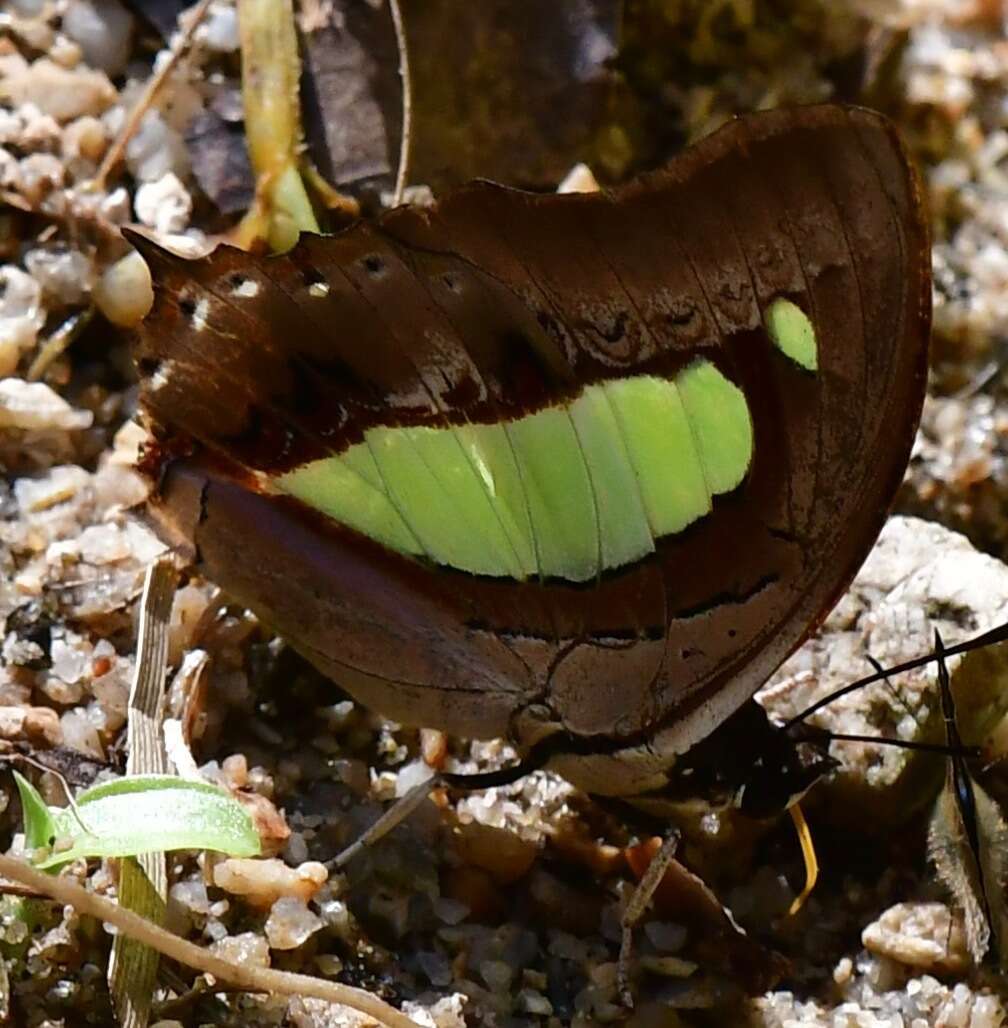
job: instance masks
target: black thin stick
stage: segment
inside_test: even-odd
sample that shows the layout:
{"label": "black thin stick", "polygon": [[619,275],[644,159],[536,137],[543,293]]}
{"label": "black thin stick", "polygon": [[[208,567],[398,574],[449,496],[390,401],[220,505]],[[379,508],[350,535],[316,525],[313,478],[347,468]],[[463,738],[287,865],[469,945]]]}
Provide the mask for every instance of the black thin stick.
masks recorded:
{"label": "black thin stick", "polygon": [[[884,680],[889,676],[920,668],[938,659],[938,654],[934,652],[911,660],[865,677],[847,685],[817,701],[805,710],[786,721],[782,727],[785,731],[841,697],[873,683]],[[1008,641],[1008,621],[980,635],[950,647],[946,647],[943,652],[945,657],[956,655],[986,646]]]}
{"label": "black thin stick", "polygon": [[969,746],[951,747],[947,744],[931,743],[920,741],[904,740],[868,735],[837,733],[825,730],[828,741],[846,741],[884,745],[911,750],[934,753],[949,756],[978,757],[982,751],[979,746]]}

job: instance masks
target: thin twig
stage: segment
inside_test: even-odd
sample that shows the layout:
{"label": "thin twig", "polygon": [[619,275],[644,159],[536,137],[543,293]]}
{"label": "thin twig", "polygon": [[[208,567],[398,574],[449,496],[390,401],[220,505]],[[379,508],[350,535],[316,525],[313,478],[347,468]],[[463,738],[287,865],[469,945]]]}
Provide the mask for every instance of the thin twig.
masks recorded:
{"label": "thin twig", "polygon": [[108,176],[122,156],[128,143],[139,127],[141,121],[160,90],[187,48],[197,28],[207,13],[211,0],[201,0],[191,16],[189,23],[176,40],[166,61],[149,79],[140,97],[130,113],[116,140],[107,152],[93,180],[94,189],[103,189]]}
{"label": "thin twig", "polygon": [[394,26],[399,57],[399,69],[402,86],[402,126],[399,159],[393,197],[393,207],[402,204],[408,175],[411,145],[412,121],[411,78],[406,33],[399,0],[389,0],[391,14]]}
{"label": "thin twig", "polygon": [[104,897],[89,891],[69,878],[47,874],[10,855],[0,854],[0,876],[33,889],[60,904],[72,906],[81,913],[108,924],[168,957],[219,980],[251,992],[262,992],[314,998],[352,1008],[392,1028],[418,1028],[417,1023],[377,997],[361,989],[310,976],[231,962],[171,933]]}

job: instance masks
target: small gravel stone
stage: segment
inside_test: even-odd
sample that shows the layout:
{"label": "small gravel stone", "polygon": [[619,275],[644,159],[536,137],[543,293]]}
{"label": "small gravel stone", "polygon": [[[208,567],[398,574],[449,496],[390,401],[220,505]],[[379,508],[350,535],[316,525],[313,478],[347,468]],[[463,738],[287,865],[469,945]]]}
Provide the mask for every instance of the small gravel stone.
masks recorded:
{"label": "small gravel stone", "polygon": [[349,933],[352,919],[346,903],[338,899],[330,898],[318,903],[320,915],[327,926],[334,930],[338,935],[345,936]]}
{"label": "small gravel stone", "polygon": [[324,865],[317,862],[308,862],[296,868],[290,868],[279,859],[228,858],[217,864],[213,872],[214,884],[230,893],[243,896],[251,904],[268,908],[278,899],[285,896],[297,898],[306,901],[312,898],[329,877]]}
{"label": "small gravel stone", "polygon": [[233,53],[239,48],[239,36],[237,12],[234,5],[217,2],[211,4],[203,22],[196,31],[196,42],[205,46],[209,49],[222,53]]}
{"label": "small gravel stone", "polygon": [[461,923],[468,915],[470,911],[469,907],[463,903],[447,897],[438,897],[434,902],[434,911],[439,920],[449,925],[455,925]]}
{"label": "small gravel stone", "polygon": [[21,151],[50,151],[58,148],[61,138],[60,126],[54,118],[44,113],[34,104],[29,102],[20,106],[17,113],[21,126],[19,137],[13,141]]}
{"label": "small gravel stone", "polygon": [[70,162],[80,158],[90,166],[95,166],[104,154],[108,141],[107,133],[101,120],[93,116],[84,116],[73,121],[66,127],[61,136],[61,152],[64,160]]}
{"label": "small gravel stone", "polygon": [[0,378],[9,375],[15,371],[21,354],[34,347],[38,333],[46,318],[41,303],[41,286],[33,276],[12,265],[5,265],[0,270]]}
{"label": "small gravel stone", "polygon": [[304,944],[312,935],[323,927],[323,920],[306,906],[304,900],[293,897],[282,897],[273,903],[264,928],[271,949],[288,950],[295,949]]}
{"label": "small gravel stone", "polygon": [[237,935],[229,936],[213,943],[210,948],[214,954],[236,964],[247,966],[266,968],[270,966],[269,944],[263,936],[254,932],[247,932]]}
{"label": "small gravel stone", "polygon": [[508,829],[498,828],[475,821],[459,825],[453,836],[453,845],[461,860],[466,864],[473,865],[489,872],[497,883],[507,884],[517,880],[526,874],[532,866],[538,853],[538,847],[535,842],[525,839]]}
{"label": "small gravel stone", "polygon": [[16,105],[31,103],[44,113],[63,123],[85,115],[99,115],[116,101],[117,91],[103,72],[82,67],[69,70],[43,56],[20,71],[9,71],[5,76],[0,73],[0,97]]}
{"label": "small gravel stone", "polygon": [[87,63],[113,77],[122,73],[129,59],[133,27],[133,16],[116,0],[72,0],[62,18],[62,29],[67,36],[79,45]]}
{"label": "small gravel stone", "polygon": [[58,714],[53,710],[43,707],[5,707],[0,707],[0,738],[7,740],[24,740],[49,747],[60,745],[65,741]]}
{"label": "small gravel stone", "polygon": [[69,639],[55,635],[50,645],[51,671],[69,685],[79,681],[84,675],[89,665],[89,654],[82,649],[82,641],[78,636]]}
{"label": "small gravel stone", "polygon": [[427,1028],[466,1028],[464,1009],[468,999],[464,994],[457,992],[441,998],[428,1007],[419,1002],[405,1001],[402,1006],[403,1013]]}
{"label": "small gravel stone", "polygon": [[127,145],[125,155],[126,164],[134,178],[141,183],[155,182],[171,172],[181,179],[187,174],[189,166],[188,154],[181,136],[172,129],[157,110],[150,110],[144,116],[136,134]]}
{"label": "small gravel stone", "polygon": [[397,798],[404,796],[414,787],[432,778],[432,770],[421,758],[410,762],[398,771],[396,776],[395,793]]}
{"label": "small gravel stone", "polygon": [[325,953],[323,954],[317,954],[314,958],[315,964],[319,971],[324,977],[332,979],[338,977],[343,970],[344,964],[342,960],[334,954]]}
{"label": "small gravel stone", "polygon": [[539,992],[529,989],[522,989],[519,993],[516,1000],[518,1009],[526,1013],[541,1016],[552,1016],[555,1010],[550,1000]]}
{"label": "small gravel stone", "polygon": [[205,916],[210,910],[210,904],[205,883],[199,880],[178,881],[172,885],[169,892],[169,900],[186,911]]}
{"label": "small gravel stone", "polygon": [[18,167],[19,187],[20,194],[34,207],[40,207],[44,199],[64,185],[66,174],[65,168],[61,160],[54,155],[46,153],[32,153],[21,160]]}
{"label": "small gravel stone", "polygon": [[39,382],[30,383],[16,378],[0,379],[0,428],[76,430],[89,427],[94,419],[90,411],[76,411],[46,384]]}
{"label": "small gravel stone", "polygon": [[969,963],[962,926],[952,915],[948,907],[939,903],[899,903],[884,911],[877,920],[866,927],[862,933],[862,943],[871,952],[911,967],[941,973],[962,972]]}
{"label": "small gravel stone", "polygon": [[79,541],[81,557],[86,562],[93,565],[104,565],[124,560],[132,556],[132,549],[127,533],[123,527],[115,524],[90,525],[80,534]]}
{"label": "small gravel stone", "polygon": [[89,486],[89,477],[84,469],[73,465],[58,466],[35,478],[19,478],[14,484],[14,496],[21,511],[27,516],[48,510],[53,507],[71,500]]}
{"label": "small gravel stone", "polygon": [[84,254],[74,250],[52,250],[41,248],[28,251],[24,258],[26,268],[41,287],[48,302],[63,306],[79,304],[90,291],[94,275],[92,263]]}
{"label": "small gravel stone", "polygon": [[479,972],[484,981],[491,990],[497,992],[506,992],[509,988],[516,969],[504,961],[496,960],[484,960],[479,965]]}
{"label": "small gravel stone", "polygon": [[137,217],[144,224],[153,228],[160,234],[178,233],[185,229],[192,211],[192,201],[191,196],[177,176],[172,172],[168,172],[155,181],[144,183],[137,191],[134,202]]}
{"label": "small gravel stone", "polygon": [[58,33],[47,53],[51,60],[63,67],[70,70],[78,66],[84,57],[80,45],[71,40],[61,33]]}
{"label": "small gravel stone", "polygon": [[105,752],[94,724],[89,720],[85,712],[75,707],[63,713],[60,722],[64,745],[104,762]]}
{"label": "small gravel stone", "polygon": [[416,956],[421,969],[433,986],[440,987],[448,986],[452,982],[453,974],[451,961],[445,955],[432,951],[419,951]]}

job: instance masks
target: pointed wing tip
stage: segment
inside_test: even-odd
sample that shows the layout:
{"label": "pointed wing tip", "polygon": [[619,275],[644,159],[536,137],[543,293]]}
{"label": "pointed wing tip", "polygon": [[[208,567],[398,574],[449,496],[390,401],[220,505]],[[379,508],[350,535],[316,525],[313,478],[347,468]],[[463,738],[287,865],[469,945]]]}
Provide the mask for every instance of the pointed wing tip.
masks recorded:
{"label": "pointed wing tip", "polygon": [[140,255],[150,266],[168,266],[183,259],[157,241],[152,234],[131,227],[123,226],[120,230],[122,236]]}

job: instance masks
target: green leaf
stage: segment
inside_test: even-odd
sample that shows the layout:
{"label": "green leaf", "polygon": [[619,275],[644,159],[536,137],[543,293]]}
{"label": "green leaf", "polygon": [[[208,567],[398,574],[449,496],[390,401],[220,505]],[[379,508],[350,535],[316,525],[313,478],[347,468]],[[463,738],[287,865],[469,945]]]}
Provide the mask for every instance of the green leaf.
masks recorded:
{"label": "green leaf", "polygon": [[147,775],[121,778],[92,787],[77,797],[78,818],[71,809],[51,808],[47,811],[53,830],[56,840],[53,853],[36,865],[43,869],[53,868],[82,857],[122,857],[147,852],[187,849],[209,849],[235,856],[255,856],[261,852],[260,839],[249,814],[234,798],[215,786],[166,775]]}
{"label": "green leaf", "polygon": [[31,783],[15,770],[12,773],[19,792],[22,806],[24,821],[25,847],[30,852],[37,849],[51,846],[56,834],[56,826],[44,799]]}

